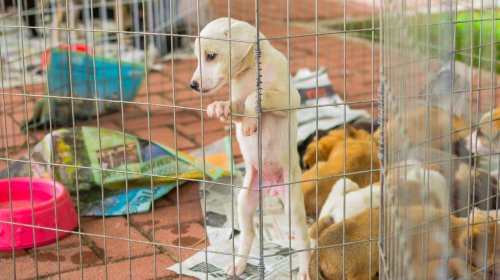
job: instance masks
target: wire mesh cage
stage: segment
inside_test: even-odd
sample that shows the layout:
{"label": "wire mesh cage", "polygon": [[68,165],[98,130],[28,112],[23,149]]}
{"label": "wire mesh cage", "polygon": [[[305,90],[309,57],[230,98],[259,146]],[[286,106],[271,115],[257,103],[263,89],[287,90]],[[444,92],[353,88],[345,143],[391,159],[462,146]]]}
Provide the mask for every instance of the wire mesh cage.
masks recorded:
{"label": "wire mesh cage", "polygon": [[494,114],[498,95],[496,87],[497,67],[496,3],[485,1],[456,1],[435,3],[420,1],[384,1],[382,11],[383,68],[382,72],[384,103],[384,115],[387,121],[384,127],[384,158],[383,163],[385,176],[381,234],[381,275],[388,279],[494,279],[498,277],[496,262],[497,226],[498,163],[493,128],[496,124]]}
{"label": "wire mesh cage", "polygon": [[496,3],[485,1],[426,1],[314,0],[247,1],[239,0],[47,1],[21,0],[0,2],[1,113],[0,200],[0,278],[108,278],[291,279],[399,279],[498,278],[495,267],[498,180],[496,95]]}
{"label": "wire mesh cage", "polygon": [[[0,197],[0,278],[182,278],[219,279],[224,277],[286,279],[349,278],[351,255],[363,247],[364,277],[369,278],[378,274],[378,210],[381,188],[376,129],[379,52],[378,6],[374,1],[204,1],[200,0],[138,1],[24,1],[1,1],[0,44],[2,95],[2,142]],[[364,233],[355,237],[349,229],[362,211]],[[229,102],[231,115],[225,114],[224,102]],[[360,196],[346,196],[361,187]]]}

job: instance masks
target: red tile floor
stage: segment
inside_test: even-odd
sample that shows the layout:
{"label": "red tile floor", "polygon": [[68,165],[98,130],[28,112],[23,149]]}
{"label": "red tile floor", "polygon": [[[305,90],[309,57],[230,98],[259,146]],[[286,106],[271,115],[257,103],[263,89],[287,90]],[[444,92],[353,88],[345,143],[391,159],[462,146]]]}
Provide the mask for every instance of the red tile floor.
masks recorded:
{"label": "red tile floor", "polygon": [[[53,244],[29,250],[15,251],[0,252],[0,279],[23,279],[41,277],[71,279],[79,278],[108,279],[124,279],[130,276],[139,279],[150,279],[154,278],[175,279],[179,276],[165,268],[188,257],[208,245],[205,238],[197,183],[191,182],[180,187],[178,195],[175,190],[154,204],[154,221],[151,213],[130,216],[129,221],[124,217],[106,218],[104,224],[100,218],[82,218],[79,228],[81,235],[73,234],[59,242],[59,248]],[[276,48],[289,55],[292,74],[302,67],[315,69],[317,61],[318,67],[327,67],[335,91],[344,97],[351,107],[366,109],[370,114],[375,115],[379,62],[378,44],[355,37],[334,34],[314,36],[314,25],[302,24],[315,19],[315,8],[311,1],[299,0],[290,0],[290,34],[297,35],[288,40],[282,38],[288,34],[286,23],[286,0],[273,1],[262,1],[262,31]],[[150,73],[137,98],[137,104],[126,104],[123,111],[102,117],[86,124],[95,125],[99,122],[100,126],[130,133],[148,139],[150,130],[152,140],[187,153],[220,139],[229,133],[225,124],[205,117],[203,110],[211,101],[226,99],[228,95],[227,90],[214,96],[201,96],[189,90],[188,83],[197,63],[193,59],[174,62],[174,72],[170,63],[164,63],[163,71]],[[2,112],[0,148],[0,158],[17,158],[44,136],[48,131],[37,131],[29,134],[21,133],[19,127],[31,113],[36,95],[43,95],[44,85],[36,85],[23,88],[2,88]],[[319,0],[318,5],[318,19],[343,21],[344,2],[347,18],[357,17],[370,18],[373,11],[371,6],[354,1],[330,0]],[[231,6],[231,17],[253,21],[253,1],[233,0]],[[213,0],[214,16],[227,16],[227,0]],[[235,140],[233,148],[236,162],[242,160]],[[16,95],[25,91],[33,96],[27,97]],[[153,241],[162,245],[154,246],[143,241]],[[180,210],[180,221],[176,219]],[[180,244],[183,250],[176,248]],[[6,165],[4,159],[0,164]]]}

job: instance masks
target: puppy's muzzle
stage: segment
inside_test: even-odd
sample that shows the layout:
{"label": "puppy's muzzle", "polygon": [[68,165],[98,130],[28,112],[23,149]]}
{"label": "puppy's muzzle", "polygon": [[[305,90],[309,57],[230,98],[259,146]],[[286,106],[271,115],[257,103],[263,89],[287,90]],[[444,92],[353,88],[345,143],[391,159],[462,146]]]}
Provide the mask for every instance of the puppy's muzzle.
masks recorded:
{"label": "puppy's muzzle", "polygon": [[196,91],[198,92],[200,91],[200,87],[198,82],[193,80],[192,82],[191,80],[190,86],[189,84],[190,88],[191,88]]}

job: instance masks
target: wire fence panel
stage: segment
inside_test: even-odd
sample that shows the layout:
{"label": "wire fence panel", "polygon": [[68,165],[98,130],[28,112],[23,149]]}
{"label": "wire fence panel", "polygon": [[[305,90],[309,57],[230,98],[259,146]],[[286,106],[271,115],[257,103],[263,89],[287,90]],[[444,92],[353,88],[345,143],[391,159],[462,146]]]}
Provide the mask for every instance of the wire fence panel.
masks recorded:
{"label": "wire fence panel", "polygon": [[381,275],[388,279],[493,279],[497,277],[495,262],[497,216],[498,172],[497,155],[491,130],[486,129],[488,136],[482,138],[483,127],[495,127],[495,120],[487,116],[494,115],[497,97],[496,80],[496,3],[484,1],[454,1],[450,2],[412,1],[382,1],[382,23],[383,58],[382,72],[385,123],[383,137],[384,150],[383,171],[385,175],[381,235]]}
{"label": "wire fence panel", "polygon": [[468,278],[495,279],[498,176],[497,71],[496,3],[488,1],[282,0],[277,1],[211,0],[21,0],[0,2],[1,151],[0,156],[0,279],[64,278],[211,279],[429,279]]}

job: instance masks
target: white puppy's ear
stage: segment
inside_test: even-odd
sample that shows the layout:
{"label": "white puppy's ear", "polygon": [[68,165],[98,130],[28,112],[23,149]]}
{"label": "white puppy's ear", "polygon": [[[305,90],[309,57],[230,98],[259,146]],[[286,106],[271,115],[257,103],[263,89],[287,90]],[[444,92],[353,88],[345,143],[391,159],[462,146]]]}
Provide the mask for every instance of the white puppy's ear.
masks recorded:
{"label": "white puppy's ear", "polygon": [[253,48],[255,44],[256,38],[256,30],[253,26],[248,23],[241,21],[237,21],[235,20],[231,22],[231,33],[229,30],[225,31],[227,38],[231,38],[231,57],[233,61],[238,62],[245,58],[250,52]]}

